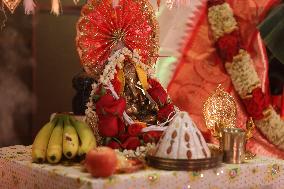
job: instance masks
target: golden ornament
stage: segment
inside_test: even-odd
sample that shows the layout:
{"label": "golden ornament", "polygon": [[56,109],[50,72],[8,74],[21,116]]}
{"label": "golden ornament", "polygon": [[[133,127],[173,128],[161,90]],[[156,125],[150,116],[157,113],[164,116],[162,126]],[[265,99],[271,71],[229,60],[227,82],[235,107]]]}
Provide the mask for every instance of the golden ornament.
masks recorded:
{"label": "golden ornament", "polygon": [[[247,122],[246,125],[246,144],[248,140],[252,138],[253,138],[253,130],[255,129],[255,125],[253,120],[252,117],[250,117]],[[245,160],[250,160],[254,158],[257,155],[253,153],[246,149],[245,156]]]}
{"label": "golden ornament", "polygon": [[235,127],[237,111],[236,104],[234,99],[229,93],[225,92],[223,88],[222,88],[220,84],[215,91],[207,100],[204,105],[203,112],[204,115],[207,128],[212,132],[213,136],[218,138],[219,140],[221,136],[221,132],[223,128],[233,128]]}

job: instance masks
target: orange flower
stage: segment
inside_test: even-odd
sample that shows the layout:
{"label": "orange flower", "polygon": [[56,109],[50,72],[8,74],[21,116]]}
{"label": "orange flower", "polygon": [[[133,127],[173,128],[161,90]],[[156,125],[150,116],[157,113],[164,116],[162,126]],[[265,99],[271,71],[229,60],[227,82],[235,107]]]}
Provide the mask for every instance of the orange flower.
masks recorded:
{"label": "orange flower", "polygon": [[131,125],[128,127],[128,134],[131,136],[138,136],[141,132],[144,127],[146,127],[145,123],[135,123]]}

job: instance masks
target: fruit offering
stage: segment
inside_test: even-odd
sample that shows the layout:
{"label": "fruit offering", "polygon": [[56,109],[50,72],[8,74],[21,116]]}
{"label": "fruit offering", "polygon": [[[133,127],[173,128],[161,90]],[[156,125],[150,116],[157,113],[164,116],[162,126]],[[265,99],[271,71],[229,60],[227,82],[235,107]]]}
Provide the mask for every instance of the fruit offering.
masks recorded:
{"label": "fruit offering", "polygon": [[99,147],[93,150],[92,150],[87,154],[85,162],[85,166],[88,171],[92,176],[97,177],[108,177],[112,175],[116,171],[117,163],[118,165],[118,160],[116,154],[114,150],[108,147]]}
{"label": "fruit offering", "polygon": [[96,139],[91,128],[85,123],[74,118],[70,115],[64,114],[56,114],[51,121],[44,125],[38,133],[36,137],[32,146],[32,158],[33,162],[40,163],[47,161],[52,164],[59,163],[63,156],[68,159],[74,159],[77,155],[81,157],[88,153],[92,149],[96,148]]}
{"label": "fruit offering", "polygon": [[108,177],[116,173],[131,173],[139,170],[144,168],[145,164],[140,160],[136,158],[126,158],[121,152],[113,150],[112,148],[108,147],[97,147],[96,149],[90,150],[86,156],[86,157],[84,165],[88,172],[94,177]]}

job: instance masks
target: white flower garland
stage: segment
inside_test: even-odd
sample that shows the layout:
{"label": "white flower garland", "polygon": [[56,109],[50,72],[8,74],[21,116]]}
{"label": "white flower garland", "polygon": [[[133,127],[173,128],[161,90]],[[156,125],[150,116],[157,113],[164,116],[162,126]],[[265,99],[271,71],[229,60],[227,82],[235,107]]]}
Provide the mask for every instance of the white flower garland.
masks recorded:
{"label": "white flower garland", "polygon": [[156,148],[156,144],[152,143],[147,143],[146,145],[137,147],[136,150],[126,150],[126,149],[121,152],[122,151],[116,150],[117,153],[119,153],[128,158],[142,158],[144,159],[148,151]]}
{"label": "white flower garland", "polygon": [[[254,67],[252,59],[249,53],[244,50],[240,50],[239,54],[234,57],[232,63],[226,63],[225,66],[227,71],[230,76],[235,89],[238,93],[242,99],[250,98],[253,90],[261,86],[260,80]],[[216,5],[209,8],[208,13],[208,20],[215,40],[225,35],[224,34],[233,32],[234,30],[238,28],[233,12],[231,8],[226,2],[221,5]],[[255,120],[256,125],[259,130],[266,136],[269,141],[275,145],[280,149],[284,150],[284,122],[281,118],[270,105],[266,110],[263,111],[265,117],[260,120]]]}
{"label": "white flower garland", "polygon": [[227,33],[228,34],[238,28],[236,20],[235,20],[233,12],[229,4],[227,3],[223,3],[225,4],[213,6],[209,8],[208,13],[208,20],[210,24],[214,37],[215,40]]}
{"label": "white flower garland", "polygon": [[274,109],[270,106],[267,110],[265,110],[266,117],[263,119],[258,121],[257,119],[255,122],[255,123],[261,131],[263,133],[265,133],[265,135],[269,136],[269,139],[274,142],[272,143],[275,145],[282,149],[283,149],[284,139],[283,135],[284,131],[284,123],[280,116],[278,115]]}
{"label": "white flower garland", "polygon": [[[126,56],[130,58],[135,64],[139,66],[144,70],[145,70],[147,74],[150,78],[154,78],[154,73],[155,73],[154,69],[147,65],[143,63],[142,64],[141,58],[137,49],[134,49],[133,52],[127,48],[125,47],[123,48],[118,50],[108,59],[108,63],[107,63],[99,80],[98,83],[93,82],[92,86],[92,90],[89,98],[89,102],[86,104],[87,108],[85,111],[86,116],[89,118],[93,117],[97,113],[94,111],[95,107],[93,101],[94,96],[98,86],[102,84],[104,86],[109,89],[113,88],[111,82],[114,78],[115,74],[117,73],[116,68],[117,67],[121,69],[122,69],[123,64],[126,57]],[[127,122],[131,123],[132,121],[124,112],[124,116]],[[114,94],[112,94],[116,96],[118,95]]]}
{"label": "white flower garland", "polygon": [[231,63],[226,63],[225,66],[228,73],[231,76],[232,82],[235,88],[241,97],[244,98],[251,94],[253,90],[254,89],[261,86],[260,81],[260,80],[255,69],[254,70],[253,62],[248,52],[242,49],[239,52],[239,54],[233,57],[233,62]]}

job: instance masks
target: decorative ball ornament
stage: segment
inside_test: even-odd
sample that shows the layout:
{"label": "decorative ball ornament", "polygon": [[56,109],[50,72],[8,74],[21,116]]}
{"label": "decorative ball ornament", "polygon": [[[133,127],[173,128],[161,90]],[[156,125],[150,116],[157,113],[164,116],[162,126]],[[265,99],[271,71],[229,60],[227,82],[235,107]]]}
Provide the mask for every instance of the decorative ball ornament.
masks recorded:
{"label": "decorative ball ornament", "polygon": [[158,41],[158,26],[152,6],[147,0],[120,0],[115,3],[111,0],[89,0],[87,4],[82,9],[80,18],[77,24],[77,36],[76,40],[77,44],[77,48],[83,67],[87,73],[95,76],[100,74],[107,60],[113,52],[123,47],[126,47],[131,50],[138,49],[143,63],[150,66],[154,65],[158,56],[158,48],[159,50]]}
{"label": "decorative ball ornament", "polygon": [[219,134],[222,128],[231,128],[235,127],[236,121],[237,110],[235,101],[234,99],[229,93],[225,92],[223,88],[219,85],[216,90],[207,100],[204,105],[203,113],[205,118],[206,125],[209,130],[211,130],[214,136],[219,136]]}

